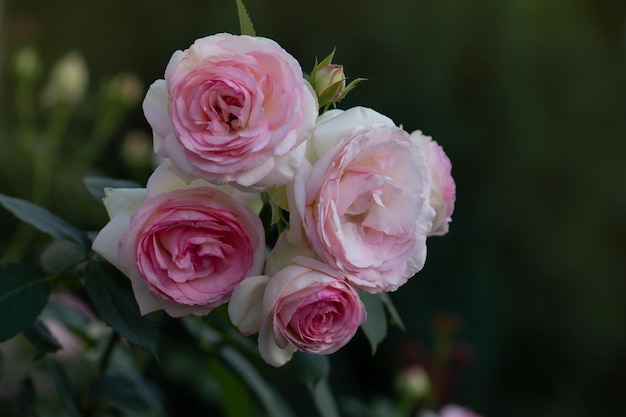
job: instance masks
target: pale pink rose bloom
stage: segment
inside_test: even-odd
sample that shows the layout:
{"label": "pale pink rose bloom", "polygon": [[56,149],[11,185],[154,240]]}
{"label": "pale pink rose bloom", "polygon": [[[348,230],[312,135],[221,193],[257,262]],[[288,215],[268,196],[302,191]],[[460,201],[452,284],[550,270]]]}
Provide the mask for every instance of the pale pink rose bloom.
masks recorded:
{"label": "pale pink rose bloom", "polygon": [[160,156],[171,159],[178,168],[187,173],[214,183],[235,183],[243,187],[263,188],[288,182],[292,177],[303,156],[304,146],[300,146],[308,137],[314,126],[318,111],[316,98],[297,61],[274,41],[266,38],[223,34],[217,34],[196,40],[188,49],[173,53],[165,72],[165,79],[158,80],[151,85],[143,103],[144,114],[153,129],[155,152]]}
{"label": "pale pink rose bloom", "polygon": [[456,187],[454,179],[451,172],[452,168],[451,162],[441,146],[435,141],[431,137],[423,135],[421,131],[416,131],[411,134],[411,139],[415,141],[423,150],[426,155],[428,165],[432,178],[430,199],[433,207],[436,213],[429,236],[438,236],[445,235],[449,230],[449,225],[454,209],[456,194]]}
{"label": "pale pink rose bloom", "polygon": [[258,341],[260,354],[267,363],[279,367],[289,361],[296,350],[316,354],[333,354],[351,340],[358,328],[366,320],[366,311],[356,290],[334,271],[318,261],[310,258],[296,257],[290,265],[280,270],[271,277],[265,276],[252,277],[244,281],[235,288],[228,309],[232,321],[244,335],[259,332]]}
{"label": "pale pink rose bloom", "polygon": [[227,194],[202,181],[195,181],[189,184],[174,176],[165,163],[155,171],[148,182],[147,189],[106,189],[105,205],[112,220],[99,232],[93,244],[93,249],[129,276],[142,314],[162,309],[174,317],[192,314],[207,314],[214,308],[228,301],[235,286],[247,277],[262,273],[265,247],[263,225],[256,214]]}
{"label": "pale pink rose bloom", "polygon": [[357,107],[344,112],[334,111],[328,116],[321,118],[308,144],[307,157],[314,165],[305,160],[289,189],[293,205],[290,220],[292,230],[300,228],[304,240],[318,257],[358,288],[372,293],[396,290],[424,266],[426,255],[426,237],[431,228],[434,211],[430,204],[430,176],[423,151],[417,144],[411,141],[408,133],[394,125],[389,119],[370,109]]}

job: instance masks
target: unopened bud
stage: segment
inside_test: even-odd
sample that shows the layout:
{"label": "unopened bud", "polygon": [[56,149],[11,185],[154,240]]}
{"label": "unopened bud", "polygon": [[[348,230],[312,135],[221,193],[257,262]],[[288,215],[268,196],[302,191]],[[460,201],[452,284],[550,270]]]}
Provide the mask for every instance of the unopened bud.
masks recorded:
{"label": "unopened bud", "polygon": [[342,65],[335,64],[332,64],[316,69],[316,72],[314,88],[318,96],[326,98],[331,102],[337,101],[340,97],[346,86],[346,79]]}
{"label": "unopened bud", "polygon": [[16,74],[19,78],[29,80],[31,81],[37,79],[42,69],[42,64],[38,55],[34,49],[30,47],[23,47],[17,54],[15,60],[15,70]]}
{"label": "unopened bud", "polygon": [[113,78],[108,84],[106,93],[111,100],[124,106],[125,107],[132,107],[138,103],[142,97],[143,93],[143,86],[141,80],[133,74],[127,73],[121,73]]}
{"label": "unopened bud", "polygon": [[84,97],[88,83],[88,71],[83,56],[75,52],[70,52],[62,58],[52,67],[49,79],[42,94],[42,100],[45,105],[52,106],[63,103],[70,105],[76,105]]}
{"label": "unopened bud", "polygon": [[424,398],[429,394],[431,387],[429,378],[425,370],[419,366],[413,366],[406,369],[397,376],[395,383],[396,390],[404,397],[414,400],[418,400]]}

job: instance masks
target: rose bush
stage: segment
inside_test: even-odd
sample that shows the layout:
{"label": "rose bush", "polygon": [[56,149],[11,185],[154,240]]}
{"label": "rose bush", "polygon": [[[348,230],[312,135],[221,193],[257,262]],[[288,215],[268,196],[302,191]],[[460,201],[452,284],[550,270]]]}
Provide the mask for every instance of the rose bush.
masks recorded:
{"label": "rose bush", "polygon": [[93,243],[93,249],[129,276],[142,315],[161,308],[174,317],[190,314],[207,314],[214,308],[228,301],[235,286],[247,277],[261,274],[264,260],[265,240],[263,226],[258,216],[231,196],[201,180],[186,184],[172,173],[166,163],[155,170],[145,189],[106,189],[105,205],[111,220],[99,233]]}
{"label": "rose bush", "polygon": [[[370,109],[358,107],[344,111],[332,110],[320,117],[307,148],[307,156],[289,188],[291,233],[300,234],[313,252],[323,261],[358,288],[372,293],[396,290],[423,267],[426,255],[426,239],[435,213],[429,202],[430,192],[430,175],[423,150],[412,140],[407,132],[395,126],[390,119]],[[277,251],[269,257],[283,257],[279,252],[285,245],[277,245]]]}
{"label": "rose bush", "polygon": [[165,71],[165,79],[158,80],[151,85],[143,104],[144,113],[154,132],[154,147],[157,155],[171,159],[182,172],[216,183],[232,182],[244,187],[262,188],[285,183],[291,179],[302,158],[304,148],[299,146],[306,140],[314,126],[318,111],[316,98],[309,84],[304,80],[302,70],[298,62],[274,41],[266,38],[225,34],[217,34],[196,40],[187,50],[174,52]]}
{"label": "rose bush", "polygon": [[436,213],[429,236],[441,236],[448,232],[452,214],[453,214],[456,195],[456,185],[451,173],[452,166],[450,160],[440,145],[430,137],[423,135],[421,131],[416,131],[411,134],[411,140],[415,141],[424,151],[432,179],[431,184],[430,201]]}
{"label": "rose bush", "polygon": [[271,278],[267,276],[252,277],[239,284],[233,293],[228,308],[230,318],[243,334],[259,333],[258,341],[260,354],[266,362],[274,366],[281,366],[290,360],[296,350],[317,354],[329,354],[335,352],[351,340],[358,328],[366,320],[366,310],[356,290],[332,269],[318,261],[310,258],[296,257],[291,264],[277,272]]}

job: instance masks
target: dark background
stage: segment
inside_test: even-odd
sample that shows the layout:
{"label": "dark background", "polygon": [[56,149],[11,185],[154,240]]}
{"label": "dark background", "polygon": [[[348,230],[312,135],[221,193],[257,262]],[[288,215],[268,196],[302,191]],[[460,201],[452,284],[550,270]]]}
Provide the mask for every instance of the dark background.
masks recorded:
{"label": "dark background", "polygon": [[[273,38],[300,61],[305,71],[336,47],[335,62],[343,64],[349,77],[368,77],[340,106],[365,105],[389,116],[408,131],[419,129],[441,143],[452,161],[457,187],[457,203],[449,235],[431,239],[426,268],[393,296],[408,332],[394,330],[372,360],[364,340],[358,338],[333,359],[336,391],[366,397],[390,391],[392,372],[407,354],[421,358],[432,343],[444,316],[456,323],[455,340],[469,367],[456,378],[458,389],[451,398],[488,416],[610,416],[626,408],[626,220],[626,2],[587,0],[411,0],[302,2],[282,0],[246,1],[258,35]],[[88,64],[92,85],[123,70],[133,72],[147,85],[162,75],[172,51],[188,47],[196,38],[222,31],[239,33],[235,1],[81,0],[4,0],[1,25],[2,81],[0,115],[4,134],[11,130],[11,58],[20,46],[31,45],[37,49],[48,66],[69,50],[80,51]],[[129,175],[119,161],[119,140],[113,140],[94,169],[113,175]],[[139,105],[120,129],[148,129]],[[3,236],[11,232],[14,218],[1,212]],[[19,194],[19,188],[0,181],[4,194]],[[80,220],[100,228],[105,217]],[[62,200],[52,208],[64,209]]]}

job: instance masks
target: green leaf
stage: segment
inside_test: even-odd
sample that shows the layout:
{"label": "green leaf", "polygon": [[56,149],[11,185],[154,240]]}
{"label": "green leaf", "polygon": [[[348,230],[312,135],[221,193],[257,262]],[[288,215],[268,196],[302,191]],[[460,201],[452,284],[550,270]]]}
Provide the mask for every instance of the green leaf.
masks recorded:
{"label": "green leaf", "polygon": [[406,328],[392,300],[388,293],[382,292],[378,294],[386,309],[391,318],[393,324],[394,324],[403,331],[406,331]]}
{"label": "green leaf", "polygon": [[253,26],[252,22],[245,6],[242,0],[236,0],[237,7],[239,19],[241,36],[242,35],[257,36]]}
{"label": "green leaf", "polygon": [[32,325],[23,331],[24,336],[28,339],[35,348],[39,357],[47,353],[53,353],[61,349],[62,347],[56,339],[47,328],[44,323],[37,319]]}
{"label": "green leaf", "polygon": [[367,78],[357,78],[349,83],[343,91],[339,98],[338,98],[336,102],[340,101],[347,96],[347,94],[353,90],[359,83],[363,81],[367,81]]}
{"label": "green leaf", "polygon": [[310,390],[314,403],[321,417],[341,417],[336,404],[336,403],[329,386],[327,379],[325,379],[319,382],[314,389]]}
{"label": "green leaf", "polygon": [[10,265],[0,265],[0,318],[0,342],[7,340],[25,329],[33,323],[47,303],[51,290],[51,285],[48,277],[42,276],[40,272],[26,265],[14,264]]}
{"label": "green leaf", "polygon": [[327,356],[323,355],[318,355],[297,351],[294,354],[291,360],[284,367],[285,370],[303,382],[311,390],[315,389],[318,383],[327,378],[330,372],[330,362]]}
{"label": "green leaf", "polygon": [[336,51],[336,48],[333,48],[332,52],[326,57],[318,64],[315,66],[321,68],[326,66],[331,65],[333,59]]}
{"label": "green leaf", "polygon": [[74,395],[63,370],[56,361],[55,361],[46,356],[45,361],[49,374],[53,380],[57,390],[65,405],[68,417],[81,417],[81,415]]}
{"label": "green leaf", "polygon": [[84,249],[71,242],[59,240],[55,240],[50,242],[41,253],[40,261],[43,271],[49,274],[58,274],[69,269],[85,259],[86,254]]}
{"label": "green leaf", "polygon": [[91,392],[94,397],[118,409],[126,412],[130,415],[136,415],[139,413],[153,415],[163,407],[162,401],[155,386],[149,381],[129,367],[109,367],[105,373],[93,382],[91,386]]}
{"label": "green leaf", "polygon": [[211,358],[208,365],[210,374],[217,379],[219,383],[221,396],[220,401],[220,405],[226,417],[252,416],[253,412],[248,391],[240,378],[229,369],[225,368],[222,363],[215,359]]}
{"label": "green leaf", "polygon": [[361,297],[367,312],[367,319],[361,326],[361,327],[370,343],[372,350],[372,356],[376,353],[377,348],[381,341],[386,337],[387,331],[387,321],[383,304],[381,298],[376,295],[365,292],[361,292]]}
{"label": "green leaf", "polygon": [[227,346],[223,346],[219,351],[220,356],[244,381],[256,395],[266,410],[268,417],[290,417],[294,416],[293,412],[289,409],[287,405],[261,376],[257,370],[253,367],[245,357],[236,350]]}
{"label": "green leaf", "polygon": [[130,180],[116,179],[104,177],[89,176],[83,178],[83,184],[89,193],[97,200],[102,203],[102,201],[105,195],[104,190],[106,188],[142,188],[142,185],[134,181]]}
{"label": "green leaf", "polygon": [[0,194],[0,204],[12,213],[19,219],[33,226],[39,230],[50,235],[56,239],[68,241],[76,244],[83,248],[89,248],[90,242],[86,234],[64,220],[47,210],[28,201]]}
{"label": "green leaf", "polygon": [[85,273],[85,285],[90,298],[94,305],[96,310],[105,322],[109,325],[121,336],[133,343],[147,350],[156,356],[157,352],[156,344],[157,338],[156,326],[150,317],[141,315],[129,279],[111,264],[103,261],[92,261],[87,266]]}

